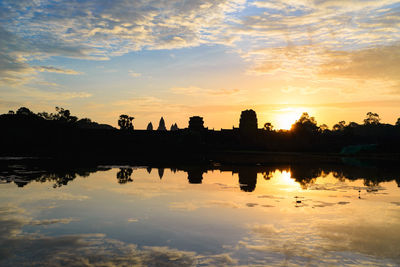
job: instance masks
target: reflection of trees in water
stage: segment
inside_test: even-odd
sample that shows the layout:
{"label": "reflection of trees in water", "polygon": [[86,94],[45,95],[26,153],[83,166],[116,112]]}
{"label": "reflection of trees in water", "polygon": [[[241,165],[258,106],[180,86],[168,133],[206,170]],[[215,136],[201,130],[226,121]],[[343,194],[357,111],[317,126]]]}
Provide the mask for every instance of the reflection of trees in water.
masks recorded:
{"label": "reflection of trees in water", "polygon": [[132,182],[131,176],[133,172],[133,169],[131,168],[120,168],[120,170],[117,174],[118,183],[121,184],[125,184],[129,182]]}
{"label": "reflection of trees in water", "polygon": [[273,176],[273,172],[271,171],[267,172],[262,172],[262,173],[264,180],[270,180]]}
{"label": "reflection of trees in water", "polygon": [[[172,165],[169,169],[175,173],[179,170],[187,172],[188,182],[194,184],[201,184],[203,180],[203,174],[210,170],[229,171],[233,173],[238,173],[241,191],[250,192],[255,191],[258,172],[267,181],[274,177],[276,170],[290,172],[293,180],[300,184],[301,188],[306,189],[316,183],[317,178],[325,177],[329,174],[342,182],[349,181],[353,181],[362,179],[365,186],[374,187],[383,182],[395,181],[400,188],[400,171],[394,166],[356,166],[345,164],[316,164],[314,165],[310,164],[286,164],[278,165],[272,164],[267,166],[255,165],[251,166],[237,165],[212,164],[194,165]],[[8,164],[2,167],[3,171],[0,180],[7,183],[13,182],[19,187],[23,187],[33,181],[42,183],[49,182],[54,182],[53,188],[57,188],[66,185],[78,177],[86,177],[95,172],[107,170],[111,168],[95,167],[88,168],[67,166],[64,164],[52,164],[41,162],[42,168],[34,165],[13,164]],[[132,176],[133,172],[133,168],[120,168],[117,174],[117,179],[119,184],[125,184],[133,181]],[[157,169],[160,179],[163,177],[166,165],[149,167],[145,168],[150,175],[152,168]]]}
{"label": "reflection of trees in water", "polygon": [[317,178],[321,176],[322,172],[323,173],[321,169],[314,169],[309,167],[311,166],[304,166],[300,165],[302,166],[291,166],[290,173],[291,171],[291,176],[295,181],[299,183],[302,189],[306,189],[312,185],[315,184]]}
{"label": "reflection of trees in water", "polygon": [[59,187],[68,185],[68,183],[79,177],[88,177],[92,173],[99,171],[109,170],[109,168],[101,168],[95,167],[85,168],[79,167],[73,168],[69,167],[66,171],[65,166],[52,165],[50,169],[50,167],[45,168],[20,165],[11,165],[3,172],[3,176],[0,179],[7,182],[13,182],[19,187],[23,187],[33,181],[41,183],[54,182],[53,188],[57,188]]}

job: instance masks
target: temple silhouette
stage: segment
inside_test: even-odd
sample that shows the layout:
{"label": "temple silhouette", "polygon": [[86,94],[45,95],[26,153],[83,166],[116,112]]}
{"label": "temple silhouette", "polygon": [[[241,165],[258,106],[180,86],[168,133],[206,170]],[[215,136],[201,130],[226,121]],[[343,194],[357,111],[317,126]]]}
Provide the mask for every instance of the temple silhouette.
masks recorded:
{"label": "temple silhouette", "polygon": [[151,121],[145,130],[134,129],[133,117],[122,113],[118,120],[119,129],[103,124],[99,124],[86,118],[80,119],[71,115],[70,111],[56,107],[56,114],[43,112],[36,114],[24,107],[0,116],[1,129],[0,136],[1,155],[8,156],[48,156],[60,158],[78,157],[85,158],[129,159],[142,158],[173,158],[208,157],[212,159],[214,154],[225,154],[226,158],[233,157],[232,153],[272,153],[317,153],[343,155],[392,155],[389,157],[399,159],[400,143],[400,124],[399,120],[395,125],[380,123],[379,114],[368,112],[363,124],[339,122],[330,131],[325,124],[318,126],[314,118],[305,113],[293,124],[291,130],[273,130],[273,126],[269,123],[265,123],[263,128],[259,128],[256,111],[249,109],[241,112],[238,128],[216,130],[207,128],[204,119],[200,116],[193,116],[189,118],[187,128],[179,129],[176,123],[172,124],[169,131],[162,116],[155,131]]}

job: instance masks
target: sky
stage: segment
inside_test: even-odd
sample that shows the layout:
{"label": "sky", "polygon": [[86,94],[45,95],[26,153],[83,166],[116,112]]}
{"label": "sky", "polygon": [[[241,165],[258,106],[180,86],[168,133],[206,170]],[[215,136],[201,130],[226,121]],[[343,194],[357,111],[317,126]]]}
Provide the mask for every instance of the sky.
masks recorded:
{"label": "sky", "polygon": [[69,109],[73,115],[116,126],[119,114],[128,114],[134,117],[135,129],[145,129],[150,120],[156,127],[162,115],[168,127],[175,122],[181,128],[187,127],[189,117],[196,115],[204,117],[206,127],[217,129],[237,127],[241,110],[253,109],[257,112],[259,128],[266,122],[272,122],[276,129],[287,128],[305,111],[314,116],[319,124],[331,126],[341,120],[361,123],[369,111],[378,113],[383,122],[394,124],[400,116],[400,2],[389,0],[230,0],[112,0],[17,0],[0,0],[0,114],[25,106],[36,112],[53,112],[56,105]]}

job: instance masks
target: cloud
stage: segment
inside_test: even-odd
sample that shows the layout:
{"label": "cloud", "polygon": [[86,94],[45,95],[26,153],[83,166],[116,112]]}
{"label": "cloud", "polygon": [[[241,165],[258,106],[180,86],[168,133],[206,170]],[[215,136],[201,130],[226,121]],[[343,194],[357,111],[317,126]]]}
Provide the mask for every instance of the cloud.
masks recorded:
{"label": "cloud", "polygon": [[226,29],[227,14],[244,8],[245,0],[237,0],[231,1],[225,0],[217,1],[213,0],[187,1],[176,0],[168,1],[134,1],[116,0],[108,3],[102,0],[88,1],[79,1],[75,0],[66,2],[52,1],[11,1],[5,0],[0,3],[0,54],[0,75],[2,84],[24,84],[25,74],[32,74],[36,71],[44,71],[68,74],[79,74],[71,70],[62,70],[52,67],[30,67],[30,61],[34,59],[39,60],[53,56],[57,56],[97,60],[102,60],[133,51],[161,49],[171,49],[196,46],[205,43],[223,42],[227,40],[226,36],[217,37]]}
{"label": "cloud", "polygon": [[400,44],[376,47],[353,51],[329,51],[324,55],[328,61],[320,65],[320,75],[330,77],[339,77],[359,79],[370,79],[393,80],[400,83]]}
{"label": "cloud", "polygon": [[82,74],[83,73],[74,70],[68,69],[64,69],[48,66],[34,66],[34,69],[41,72],[50,72],[63,74],[76,75]]}
{"label": "cloud", "polygon": [[135,71],[130,70],[129,73],[129,75],[136,78],[136,77],[140,77],[141,75],[141,73],[133,72]]}
{"label": "cloud", "polygon": [[238,93],[241,91],[238,89],[215,89],[217,90],[211,89],[207,89],[194,86],[191,86],[187,87],[174,87],[169,90],[175,94],[178,94],[192,96],[198,95],[211,96],[222,96],[233,95]]}

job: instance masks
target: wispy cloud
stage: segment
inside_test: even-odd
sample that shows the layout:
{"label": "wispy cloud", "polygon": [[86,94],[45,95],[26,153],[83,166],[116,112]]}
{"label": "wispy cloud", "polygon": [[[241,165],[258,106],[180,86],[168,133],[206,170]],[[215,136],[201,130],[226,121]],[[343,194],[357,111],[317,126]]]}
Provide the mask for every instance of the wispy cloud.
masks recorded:
{"label": "wispy cloud", "polygon": [[169,90],[175,94],[189,95],[192,96],[199,95],[218,96],[222,96],[233,95],[238,93],[241,91],[238,89],[215,89],[217,90],[211,89],[207,89],[194,86],[190,86],[186,87],[174,87]]}
{"label": "wispy cloud", "polygon": [[83,73],[73,70],[69,69],[65,69],[49,66],[34,66],[34,69],[41,72],[50,72],[63,74],[76,75],[82,74]]}
{"label": "wispy cloud", "polygon": [[137,77],[139,77],[143,74],[139,73],[138,73],[132,70],[131,70],[127,73],[129,73],[129,75],[136,78]]}

